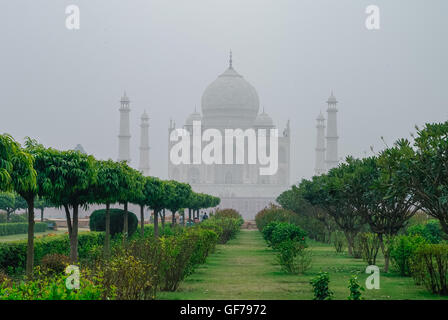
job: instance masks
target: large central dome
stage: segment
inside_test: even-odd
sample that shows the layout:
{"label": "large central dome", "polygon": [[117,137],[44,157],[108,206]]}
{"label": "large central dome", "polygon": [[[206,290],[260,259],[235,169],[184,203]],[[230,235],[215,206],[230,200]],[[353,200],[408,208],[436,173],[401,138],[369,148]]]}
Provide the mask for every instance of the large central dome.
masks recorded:
{"label": "large central dome", "polygon": [[259,108],[259,99],[255,88],[233,69],[231,62],[229,68],[207,87],[202,96],[202,109],[204,126],[220,128],[246,128],[252,126],[257,116]]}

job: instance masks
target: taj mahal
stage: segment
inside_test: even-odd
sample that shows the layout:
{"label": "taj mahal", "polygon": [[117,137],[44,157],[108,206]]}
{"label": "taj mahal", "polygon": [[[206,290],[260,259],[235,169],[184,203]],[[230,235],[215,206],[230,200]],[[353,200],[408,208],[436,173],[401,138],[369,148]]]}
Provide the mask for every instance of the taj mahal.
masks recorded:
{"label": "taj mahal", "polygon": [[[240,212],[245,220],[254,219],[256,213],[271,203],[275,203],[277,196],[290,187],[290,169],[291,135],[290,120],[279,131],[272,118],[260,106],[259,96],[256,89],[240,74],[233,67],[232,54],[231,52],[227,69],[206,87],[202,95],[200,111],[192,107],[193,112],[188,116],[183,125],[183,129],[189,133],[189,139],[194,140],[195,136],[193,128],[195,123],[201,123],[201,132],[208,129],[213,129],[223,132],[228,129],[252,129],[256,132],[272,132],[272,128],[277,131],[278,166],[274,175],[261,175],[259,171],[260,163],[252,163],[248,162],[232,164],[218,163],[209,164],[190,162],[186,164],[174,164],[168,155],[168,178],[190,184],[195,192],[207,193],[221,198],[220,208],[233,208]],[[315,173],[319,174],[325,172],[338,164],[336,106],[337,101],[332,92],[328,102],[328,125],[325,126],[325,119],[321,113],[317,119],[317,129],[316,162]],[[120,125],[118,151],[118,160],[130,161],[130,136],[129,123],[130,101],[125,93],[121,99],[120,116]],[[140,131],[140,153],[139,170],[145,175],[150,175],[149,154],[149,140],[148,136],[149,118],[145,111],[141,118]],[[169,137],[176,128],[176,121],[170,120],[168,128],[168,153],[173,146],[174,142]],[[246,161],[252,149],[248,148],[249,143],[244,143],[243,155]],[[268,138],[267,152],[272,153]]]}

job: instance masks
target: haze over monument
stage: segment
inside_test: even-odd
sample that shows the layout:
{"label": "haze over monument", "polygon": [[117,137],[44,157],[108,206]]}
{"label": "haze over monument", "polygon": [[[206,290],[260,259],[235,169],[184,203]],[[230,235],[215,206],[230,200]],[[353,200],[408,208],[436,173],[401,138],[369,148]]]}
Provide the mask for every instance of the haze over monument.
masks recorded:
{"label": "haze over monument", "polygon": [[140,129],[141,117],[146,108],[149,117],[150,173],[163,178],[168,178],[168,162],[167,127],[170,117],[182,126],[195,107],[200,111],[201,95],[208,83],[223,71],[231,47],[234,52],[234,67],[257,89],[262,106],[281,129],[291,119],[291,183],[315,173],[316,117],[321,110],[326,119],[327,99],[332,89],[340,103],[338,107],[339,158],[349,154],[362,157],[372,144],[376,150],[383,147],[381,136],[389,143],[413,130],[414,125],[446,119],[448,95],[445,78],[448,71],[448,45],[445,39],[448,27],[443,8],[448,9],[448,2],[441,0],[435,6],[419,1],[374,1],[382,10],[382,30],[370,31],[364,27],[366,1],[346,1],[343,6],[333,0],[275,2],[259,0],[209,2],[204,0],[186,1],[141,2],[132,6],[119,1],[76,1],[81,10],[81,26],[79,31],[68,31],[64,24],[64,8],[71,1],[35,1],[6,1],[1,14],[0,27],[6,47],[0,53],[2,98],[3,104],[0,120],[0,127],[19,139],[29,136],[37,138],[42,144],[68,150],[80,143],[86,151],[102,159],[117,159],[120,98],[125,90],[132,101],[130,117],[130,154],[132,167],[139,168]]}

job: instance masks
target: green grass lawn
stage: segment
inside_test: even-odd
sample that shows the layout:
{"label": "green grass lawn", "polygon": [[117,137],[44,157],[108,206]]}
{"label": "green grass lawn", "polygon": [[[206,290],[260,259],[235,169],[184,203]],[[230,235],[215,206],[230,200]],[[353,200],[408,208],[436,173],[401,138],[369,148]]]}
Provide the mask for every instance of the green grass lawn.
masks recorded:
{"label": "green grass lawn", "polygon": [[[260,232],[256,231],[242,230],[236,238],[223,245],[218,245],[216,251],[208,258],[207,263],[199,267],[196,272],[184,281],[176,292],[162,292],[158,295],[158,299],[193,299],[197,300],[216,299],[233,299],[237,300],[252,299],[312,299],[313,295],[309,281],[320,271],[330,272],[330,289],[334,291],[334,299],[346,299],[349,294],[348,281],[352,273],[358,274],[360,282],[364,288],[367,275],[365,271],[366,264],[360,259],[353,259],[345,253],[336,253],[333,247],[325,244],[313,242],[309,243],[313,253],[313,260],[311,269],[302,275],[290,275],[283,272],[275,261],[275,253],[267,247]],[[430,294],[424,287],[415,285],[412,278],[402,277],[393,273],[386,274],[382,273],[380,277],[380,290],[365,290],[362,295],[367,299],[439,299],[444,298]],[[384,259],[380,258],[377,264],[382,269]]]}
{"label": "green grass lawn", "polygon": [[[14,234],[16,235],[0,236],[0,243],[3,242],[9,242],[13,241],[24,240],[28,238],[27,234]],[[49,234],[64,234],[68,232],[68,228],[58,228],[57,232],[53,230],[48,230],[44,232],[39,232],[35,233],[35,238]],[[80,228],[79,231],[80,233],[84,232],[88,232],[88,229],[86,229]]]}

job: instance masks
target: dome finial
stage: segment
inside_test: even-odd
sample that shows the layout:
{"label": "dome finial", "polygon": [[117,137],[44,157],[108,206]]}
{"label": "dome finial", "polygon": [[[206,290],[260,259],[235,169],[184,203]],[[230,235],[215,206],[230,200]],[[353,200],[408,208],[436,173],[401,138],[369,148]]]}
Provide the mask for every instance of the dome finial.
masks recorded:
{"label": "dome finial", "polygon": [[229,61],[229,69],[232,69],[233,68],[232,63],[233,65],[232,54],[232,50],[230,50],[230,53],[229,58],[230,56]]}

